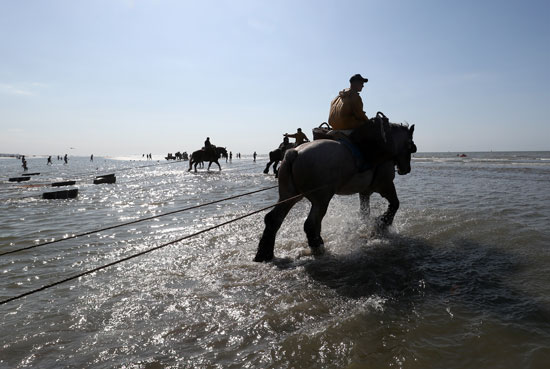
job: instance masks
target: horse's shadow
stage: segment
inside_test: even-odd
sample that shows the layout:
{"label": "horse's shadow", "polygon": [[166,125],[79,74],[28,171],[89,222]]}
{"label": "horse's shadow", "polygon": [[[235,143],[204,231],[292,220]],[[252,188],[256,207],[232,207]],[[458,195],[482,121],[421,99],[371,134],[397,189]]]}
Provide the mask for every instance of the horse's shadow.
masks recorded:
{"label": "horse's shadow", "polygon": [[[303,264],[306,272],[312,279],[334,290],[340,295],[350,298],[358,298],[376,295],[385,299],[387,304],[398,309],[407,310],[424,303],[436,300],[459,304],[472,312],[485,315],[496,316],[501,320],[510,322],[522,321],[532,323],[550,333],[550,310],[534,297],[510,285],[509,281],[524,267],[519,256],[496,247],[487,246],[465,239],[443,247],[429,244],[423,240],[395,235],[391,235],[386,241],[375,246],[366,245],[359,250],[346,255],[328,254],[308,261]],[[282,268],[287,264],[281,262]]]}

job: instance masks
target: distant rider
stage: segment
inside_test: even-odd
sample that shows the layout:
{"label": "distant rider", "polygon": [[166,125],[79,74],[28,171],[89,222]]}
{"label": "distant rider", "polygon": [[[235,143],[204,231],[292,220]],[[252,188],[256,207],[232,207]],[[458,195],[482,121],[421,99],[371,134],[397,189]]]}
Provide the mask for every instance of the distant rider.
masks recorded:
{"label": "distant rider", "polygon": [[211,138],[207,137],[205,142],[204,143],[204,149],[207,153],[216,154],[215,150],[215,146],[211,144],[210,139]]}
{"label": "distant rider", "polygon": [[287,139],[288,137],[292,138],[295,138],[295,143],[296,147],[300,145],[305,142],[309,142],[309,140],[306,135],[302,132],[301,128],[298,128],[296,133],[295,134],[291,134],[285,133],[284,135]]}
{"label": "distant rider", "polygon": [[288,136],[285,136],[282,143],[280,144],[278,148],[283,151],[283,152],[287,150],[290,144]]}

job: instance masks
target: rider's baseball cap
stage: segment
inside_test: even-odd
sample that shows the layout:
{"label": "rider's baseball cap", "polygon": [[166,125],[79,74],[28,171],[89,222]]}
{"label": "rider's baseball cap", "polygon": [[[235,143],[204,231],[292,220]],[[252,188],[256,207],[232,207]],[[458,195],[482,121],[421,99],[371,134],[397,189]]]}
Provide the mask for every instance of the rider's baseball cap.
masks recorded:
{"label": "rider's baseball cap", "polygon": [[365,83],[369,81],[368,80],[367,78],[363,78],[360,74],[356,74],[352,76],[349,81],[351,82],[349,83],[357,82],[361,82]]}

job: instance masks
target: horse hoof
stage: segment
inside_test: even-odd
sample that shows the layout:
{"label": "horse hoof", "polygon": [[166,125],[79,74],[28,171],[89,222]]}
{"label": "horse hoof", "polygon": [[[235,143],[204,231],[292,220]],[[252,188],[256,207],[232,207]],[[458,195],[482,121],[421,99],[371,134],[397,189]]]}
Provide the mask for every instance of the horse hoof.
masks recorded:
{"label": "horse hoof", "polygon": [[254,260],[254,262],[269,262],[273,260],[274,256],[273,254],[269,254],[258,252],[255,257]]}
{"label": "horse hoof", "polygon": [[301,250],[298,255],[298,258],[312,256],[320,256],[324,255],[326,250],[325,249],[324,244],[319,245],[321,246],[315,247],[311,247]]}
{"label": "horse hoof", "polygon": [[319,256],[324,255],[325,251],[325,249],[324,244],[321,243],[318,247],[311,248],[312,254],[314,256]]}

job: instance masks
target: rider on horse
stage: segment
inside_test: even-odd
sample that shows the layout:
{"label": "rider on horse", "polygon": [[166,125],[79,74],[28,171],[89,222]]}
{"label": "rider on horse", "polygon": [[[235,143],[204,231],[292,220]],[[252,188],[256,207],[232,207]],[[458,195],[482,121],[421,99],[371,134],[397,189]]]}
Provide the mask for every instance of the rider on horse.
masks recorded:
{"label": "rider on horse", "polygon": [[285,136],[282,143],[279,145],[279,149],[283,151],[286,151],[291,145],[293,146],[295,145],[290,144],[288,136]]}
{"label": "rider on horse", "polygon": [[[388,119],[382,114],[383,118],[377,114],[376,118],[369,119],[363,110],[363,102],[359,94],[368,80],[359,74],[355,74],[349,79],[350,87],[339,92],[338,96],[332,100],[330,110],[328,122],[333,129],[334,133],[338,132],[347,136],[363,150],[366,161],[374,159],[365,153],[366,150],[372,154],[373,149],[372,144],[376,145],[377,152],[393,152],[393,143],[387,138],[391,137],[390,132],[390,127]],[[355,137],[352,133],[358,128],[367,128],[362,132],[368,132],[367,136],[356,134]]]}
{"label": "rider on horse", "polygon": [[302,132],[301,128],[298,128],[296,133],[294,134],[290,134],[286,133],[284,134],[285,138],[292,137],[290,138],[295,138],[295,145],[296,147],[300,145],[305,142],[309,142],[309,140],[306,135]]}
{"label": "rider on horse", "polygon": [[209,137],[207,137],[205,142],[204,143],[204,151],[205,151],[210,154],[215,155],[216,155],[216,146],[212,145]]}

